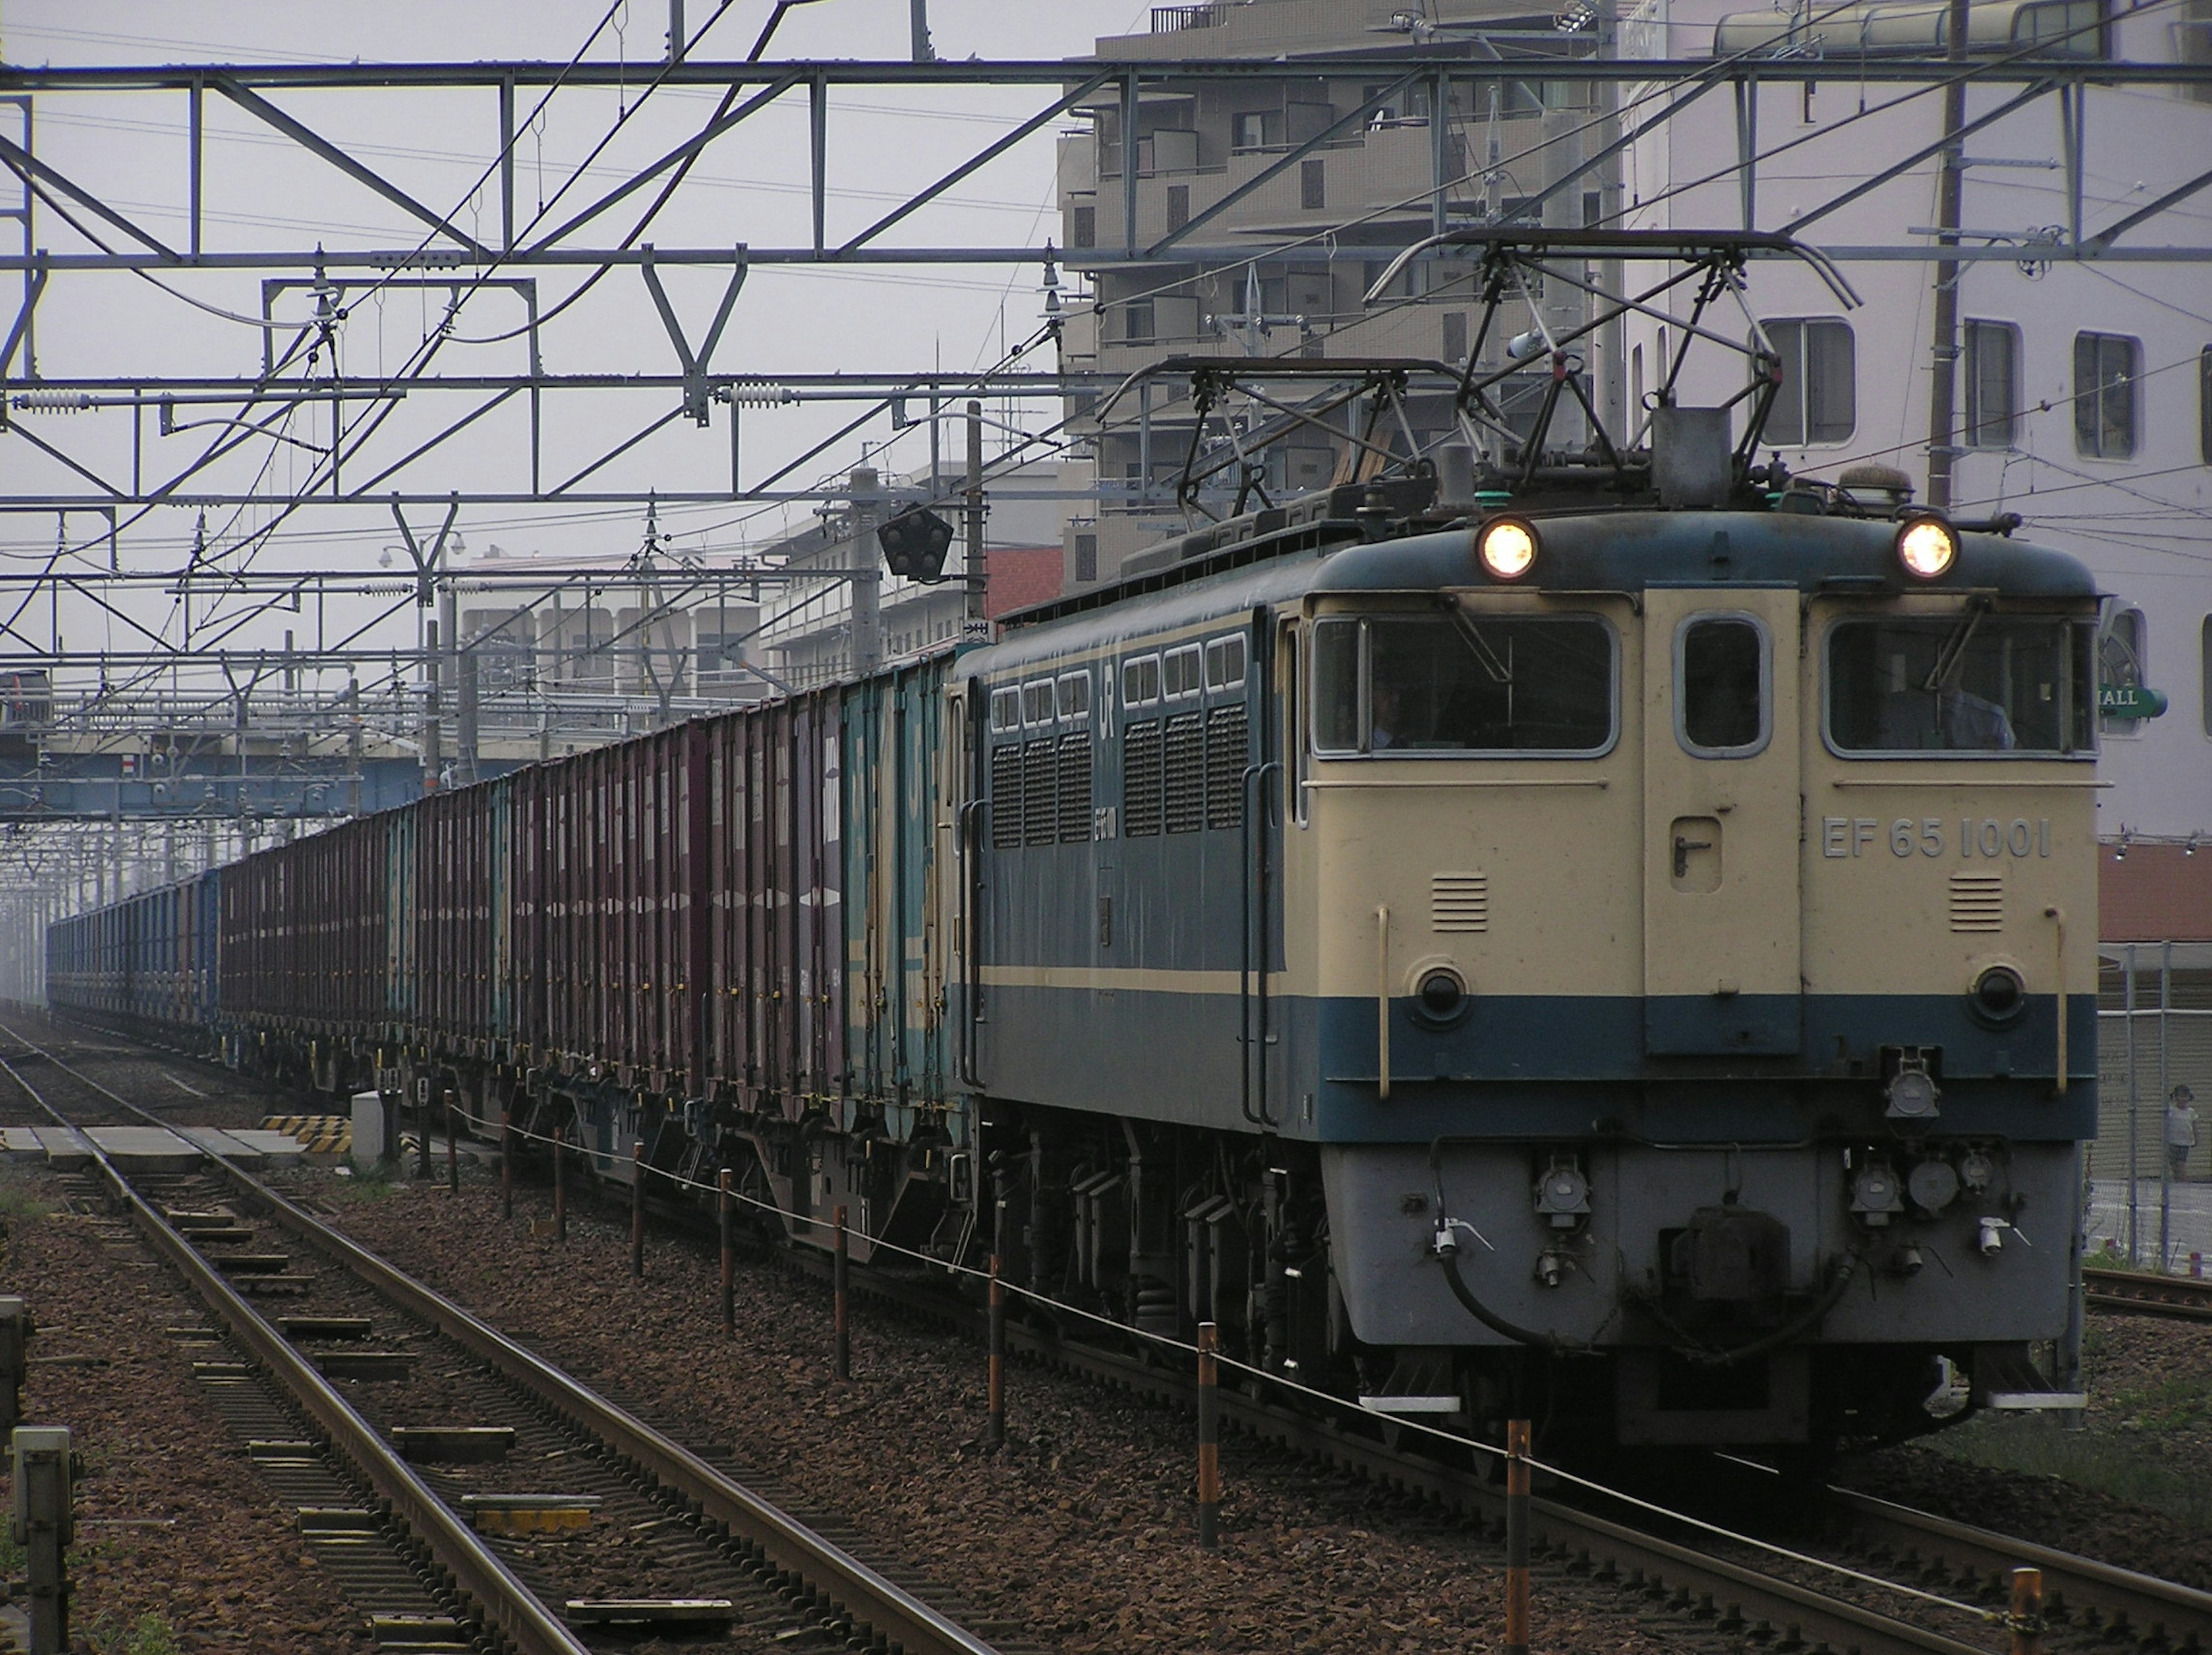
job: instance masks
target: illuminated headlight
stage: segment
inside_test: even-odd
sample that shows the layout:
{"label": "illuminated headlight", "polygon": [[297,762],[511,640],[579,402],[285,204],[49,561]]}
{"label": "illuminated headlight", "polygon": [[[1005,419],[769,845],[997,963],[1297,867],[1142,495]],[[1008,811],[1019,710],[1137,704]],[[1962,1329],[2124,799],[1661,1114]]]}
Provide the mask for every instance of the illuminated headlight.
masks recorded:
{"label": "illuminated headlight", "polygon": [[1957,535],[1949,524],[1931,515],[1910,519],[1899,530],[1896,540],[1897,556],[1905,572],[1919,579],[1931,580],[1944,575],[1954,563],[1958,551]]}
{"label": "illuminated headlight", "polygon": [[1479,532],[1477,546],[1479,558],[1485,570],[1496,580],[1513,581],[1526,574],[1534,563],[1539,545],[1534,526],[1520,519],[1499,518],[1486,525]]}

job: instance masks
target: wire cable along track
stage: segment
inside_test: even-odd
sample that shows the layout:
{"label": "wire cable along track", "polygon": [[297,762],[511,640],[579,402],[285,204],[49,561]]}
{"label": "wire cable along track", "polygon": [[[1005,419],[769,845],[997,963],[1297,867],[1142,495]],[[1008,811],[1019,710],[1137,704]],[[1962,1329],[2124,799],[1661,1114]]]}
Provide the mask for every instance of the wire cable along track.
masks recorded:
{"label": "wire cable along track", "polygon": [[[2112,1643],[2179,1652],[2212,1649],[2212,1594],[1840,1488],[1804,1491],[1830,1505],[1877,1561],[1864,1570],[1838,1566],[1650,1506],[1615,1490],[1550,1468],[1576,1498],[1531,1500],[1534,1553],[1600,1579],[1615,1580],[1709,1626],[1777,1648],[1851,1650],[1861,1655],[1985,1655],[2003,1640],[2002,1588],[2011,1568],[2031,1566],[2045,1573],[2045,1619]],[[1385,1424],[1364,1413],[1352,1424],[1257,1395],[1278,1381],[1244,1369],[1251,1382],[1241,1390],[1224,1383],[1217,1400],[1224,1424],[1472,1516],[1502,1535],[1507,1503],[1503,1486],[1412,1445],[1423,1440],[1450,1455],[1451,1444],[1404,1421]],[[1196,1398],[1192,1378],[1157,1361],[1063,1336],[1048,1325],[1008,1321],[1009,1349],[1186,1409]],[[1892,1592],[1937,1611],[1964,1610],[1955,1637],[1715,1553],[1704,1543],[1708,1534],[1734,1551],[1766,1550],[1856,1582],[1872,1597]],[[853,1274],[874,1295],[969,1326],[981,1326],[971,1305],[949,1301],[935,1281],[872,1267]],[[827,1264],[803,1254],[797,1262],[811,1273]],[[1344,1398],[1304,1396],[1341,1409]],[[1769,1469],[1740,1464],[1771,1481]],[[1869,1572],[1887,1564],[1888,1580]],[[1625,1510],[1628,1522],[1601,1513]],[[1399,1440],[1376,1440],[1378,1427]]]}
{"label": "wire cable along track", "polygon": [[[997,1655],[994,1647],[693,1452],[319,1220],[236,1165],[210,1156],[210,1165],[234,1193],[392,1305],[486,1365],[561,1422],[639,1474],[712,1534],[726,1535],[754,1577],[855,1646],[922,1655]],[[582,1655],[590,1648],[557,1611],[538,1597],[284,1336],[107,1155],[88,1140],[84,1144],[102,1180],[161,1255],[178,1269],[240,1348],[292,1399],[404,1529],[432,1555],[471,1611],[522,1655]],[[0,1033],[143,1120],[166,1124],[3,1027]],[[72,1125],[2,1057],[2,1069],[60,1126]]]}

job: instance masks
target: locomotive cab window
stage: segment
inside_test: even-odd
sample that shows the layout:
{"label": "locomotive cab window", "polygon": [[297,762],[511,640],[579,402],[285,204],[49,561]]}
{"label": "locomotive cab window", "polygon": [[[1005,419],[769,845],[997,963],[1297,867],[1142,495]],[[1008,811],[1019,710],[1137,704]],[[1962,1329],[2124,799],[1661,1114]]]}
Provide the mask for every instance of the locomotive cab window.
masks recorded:
{"label": "locomotive cab window", "polygon": [[2094,631],[2088,623],[2052,617],[2003,617],[1975,608],[1954,617],[1891,617],[1838,621],[1829,631],[1826,647],[1826,733],[1831,749],[1845,755],[1972,752],[2043,758],[2093,754],[2095,749]]}
{"label": "locomotive cab window", "polygon": [[1686,751],[1705,758],[1745,758],[1764,750],[1769,739],[1771,689],[1771,652],[1765,630],[1754,618],[1745,615],[1707,615],[1691,618],[1677,630],[1674,644],[1675,716],[1677,738]]}
{"label": "locomotive cab window", "polygon": [[1323,619],[1314,625],[1313,737],[1316,751],[1341,754],[1497,753],[1593,756],[1610,749],[1615,735],[1616,654],[1613,630],[1597,618],[1471,615],[1455,610],[1448,616],[1409,615]]}
{"label": "locomotive cab window", "polygon": [[1050,727],[1054,718],[1054,693],[1053,682],[1049,679],[1030,681],[1022,686],[1022,709],[1024,723],[1031,727]]}

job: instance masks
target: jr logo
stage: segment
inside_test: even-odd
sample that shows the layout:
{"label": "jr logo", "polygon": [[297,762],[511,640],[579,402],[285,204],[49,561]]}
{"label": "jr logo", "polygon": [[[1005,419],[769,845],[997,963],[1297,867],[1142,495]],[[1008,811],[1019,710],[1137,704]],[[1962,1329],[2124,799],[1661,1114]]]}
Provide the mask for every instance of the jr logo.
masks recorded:
{"label": "jr logo", "polygon": [[[1885,824],[1879,818],[1825,817],[1822,823],[1822,854],[1832,860],[1861,856],[1886,839],[1891,854],[1900,860],[1918,855],[1933,859],[1946,855],[1949,843],[1948,823],[1939,818],[1899,818]],[[2049,858],[2052,854],[2049,818],[2002,820],[1969,818],[1957,822],[1957,851],[1961,860],[2036,857]]]}

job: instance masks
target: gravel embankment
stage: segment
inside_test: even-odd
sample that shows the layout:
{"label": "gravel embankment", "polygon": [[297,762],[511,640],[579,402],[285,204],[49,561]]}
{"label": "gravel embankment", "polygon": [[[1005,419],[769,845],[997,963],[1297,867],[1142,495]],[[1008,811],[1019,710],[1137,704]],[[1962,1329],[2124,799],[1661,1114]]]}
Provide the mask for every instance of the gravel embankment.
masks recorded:
{"label": "gravel embankment", "polygon": [[[811,1282],[767,1267],[740,1271],[738,1338],[720,1336],[714,1261],[695,1249],[656,1237],[642,1284],[629,1278],[627,1229],[573,1212],[568,1247],[530,1233],[525,1214],[544,1213],[542,1194],[520,1196],[514,1224],[500,1221],[495,1192],[471,1182],[459,1197],[409,1183],[343,1206],[339,1223],[359,1238],[705,1448],[722,1451],[868,1536],[877,1557],[903,1561],[1035,1642],[1069,1652],[1142,1650],[1463,1652],[1502,1641],[1502,1556],[1462,1524],[1346,1477],[1236,1439],[1224,1445],[1224,1542],[1218,1556],[1197,1550],[1194,1530],[1194,1427],[1188,1421],[1063,1377],[1018,1366],[1009,1378],[1010,1443],[995,1457],[981,1451],[985,1364],[976,1348],[855,1309],[853,1383],[832,1378],[828,1295]],[[1694,1651],[1729,1646],[1612,1590],[1540,1567],[1532,1629],[1539,1646],[1581,1652]]]}

